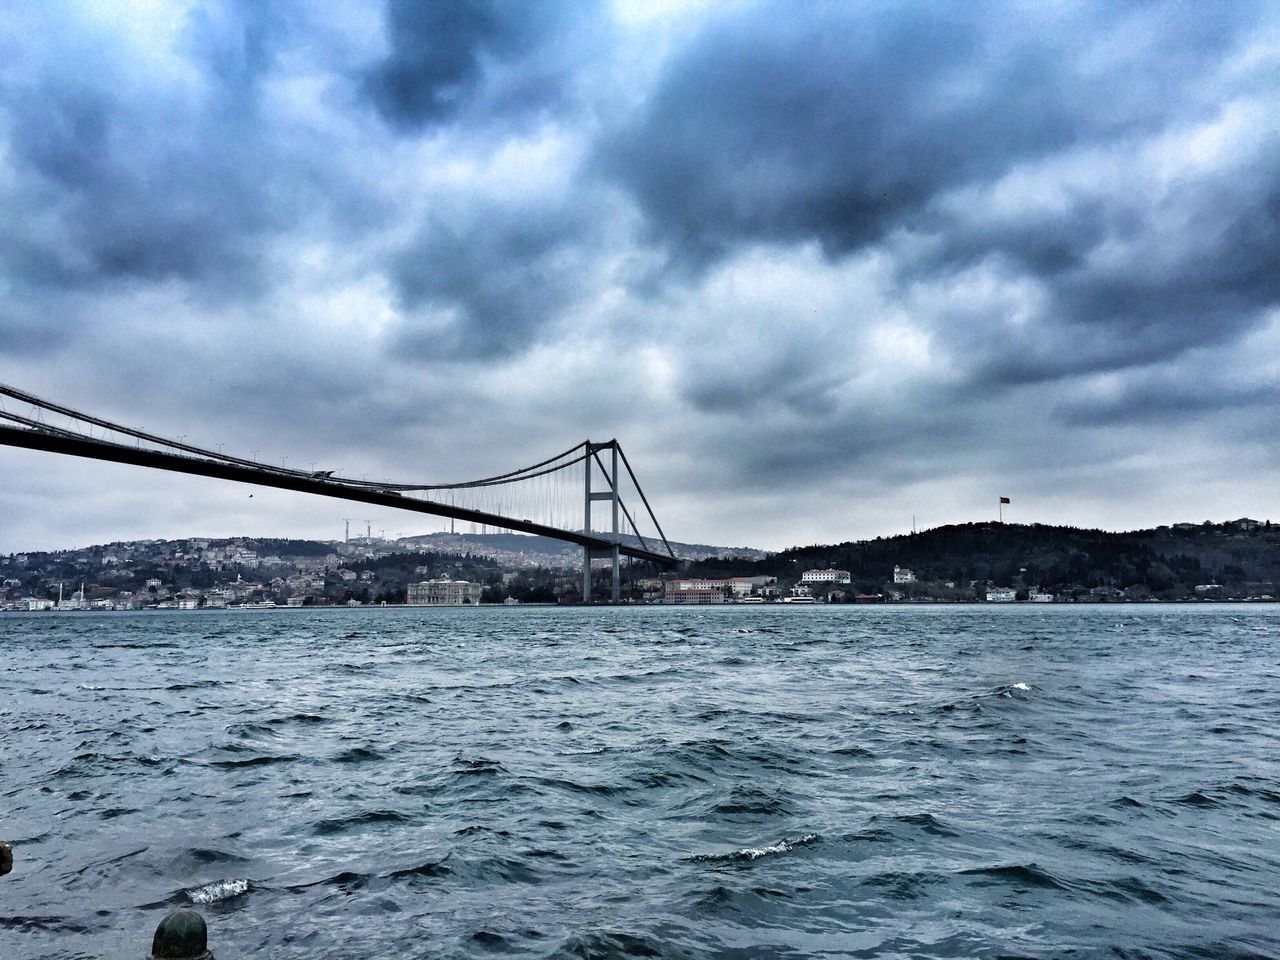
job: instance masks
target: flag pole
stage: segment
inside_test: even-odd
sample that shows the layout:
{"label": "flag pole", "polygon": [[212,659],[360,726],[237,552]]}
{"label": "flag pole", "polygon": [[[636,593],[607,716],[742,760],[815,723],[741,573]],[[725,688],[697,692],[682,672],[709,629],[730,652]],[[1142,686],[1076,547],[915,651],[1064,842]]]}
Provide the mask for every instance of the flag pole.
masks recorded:
{"label": "flag pole", "polygon": [[1003,497],[998,497],[998,513],[999,521],[1002,525],[1003,521],[1002,514],[1003,501]]}

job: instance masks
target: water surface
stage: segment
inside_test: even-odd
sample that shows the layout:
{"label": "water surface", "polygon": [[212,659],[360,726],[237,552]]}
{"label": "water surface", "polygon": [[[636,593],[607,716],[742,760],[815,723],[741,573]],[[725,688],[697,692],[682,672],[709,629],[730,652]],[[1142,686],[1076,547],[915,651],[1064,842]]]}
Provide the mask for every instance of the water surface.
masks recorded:
{"label": "water surface", "polygon": [[164,912],[193,903],[210,921],[212,949],[221,960],[257,957],[1251,957],[1280,956],[1280,611],[1270,606],[1033,606],[341,610],[0,616],[0,837],[15,844],[15,872],[0,881],[0,957],[142,957]]}

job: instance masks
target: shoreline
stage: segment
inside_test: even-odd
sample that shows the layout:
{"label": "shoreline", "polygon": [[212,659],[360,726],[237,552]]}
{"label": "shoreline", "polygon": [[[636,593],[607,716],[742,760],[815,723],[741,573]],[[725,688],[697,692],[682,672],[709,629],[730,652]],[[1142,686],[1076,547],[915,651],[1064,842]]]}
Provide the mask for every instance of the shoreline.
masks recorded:
{"label": "shoreline", "polygon": [[326,604],[248,608],[236,606],[187,609],[150,607],[117,609],[54,609],[34,610],[0,609],[0,614],[63,615],[99,614],[189,614],[234,613],[256,614],[277,612],[324,611],[423,610],[448,609],[453,610],[630,608],[635,609],[676,608],[701,610],[731,608],[769,609],[818,608],[855,608],[859,609],[945,607],[1014,609],[1178,606],[1251,606],[1280,604],[1280,598],[1225,598],[1218,599],[1067,601],[1040,602],[1026,601],[881,601],[873,603],[824,603],[792,604],[781,602],[759,604],[735,602],[703,604],[643,603],[609,603],[433,604],[366,604],[354,605]]}

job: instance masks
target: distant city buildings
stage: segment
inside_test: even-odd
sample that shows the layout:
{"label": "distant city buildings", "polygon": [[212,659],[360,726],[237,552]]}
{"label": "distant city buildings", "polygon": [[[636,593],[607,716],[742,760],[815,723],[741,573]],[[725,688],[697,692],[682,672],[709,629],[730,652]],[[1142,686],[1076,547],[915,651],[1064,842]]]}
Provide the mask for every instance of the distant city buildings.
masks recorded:
{"label": "distant city buildings", "polygon": [[[485,603],[573,603],[581,601],[581,556],[522,549],[522,538],[493,538],[493,551],[479,552],[476,541],[445,534],[393,541],[362,538],[349,544],[264,538],[118,542],[71,550],[0,555],[0,611],[177,610],[354,605],[463,605]],[[1059,544],[1047,553],[1036,540],[1070,539],[1071,534],[1007,529],[1017,553],[983,556],[978,548],[933,556],[912,548],[921,573],[894,563],[881,547],[850,553],[849,570],[802,567],[789,556],[756,565],[745,559],[712,558],[690,568],[724,576],[691,577],[646,572],[625,584],[624,600],[635,603],[710,604],[920,602],[1079,603],[1273,600],[1280,592],[1280,562],[1275,559],[1280,530],[1274,522],[1242,517],[1213,524],[1173,524],[1154,530],[1138,544],[1159,560],[1131,570],[1119,561],[1100,557],[1067,567],[1068,554]],[[731,576],[727,573],[774,569],[779,575]],[[882,578],[891,566],[892,583]]]}

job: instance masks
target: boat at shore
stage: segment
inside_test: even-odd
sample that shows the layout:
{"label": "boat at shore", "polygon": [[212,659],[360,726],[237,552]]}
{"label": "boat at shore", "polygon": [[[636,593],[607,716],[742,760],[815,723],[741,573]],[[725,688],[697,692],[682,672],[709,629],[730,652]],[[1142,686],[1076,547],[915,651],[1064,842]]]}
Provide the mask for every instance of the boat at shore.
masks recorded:
{"label": "boat at shore", "polygon": [[250,610],[274,609],[278,606],[274,601],[268,600],[260,601],[244,602],[235,609]]}

